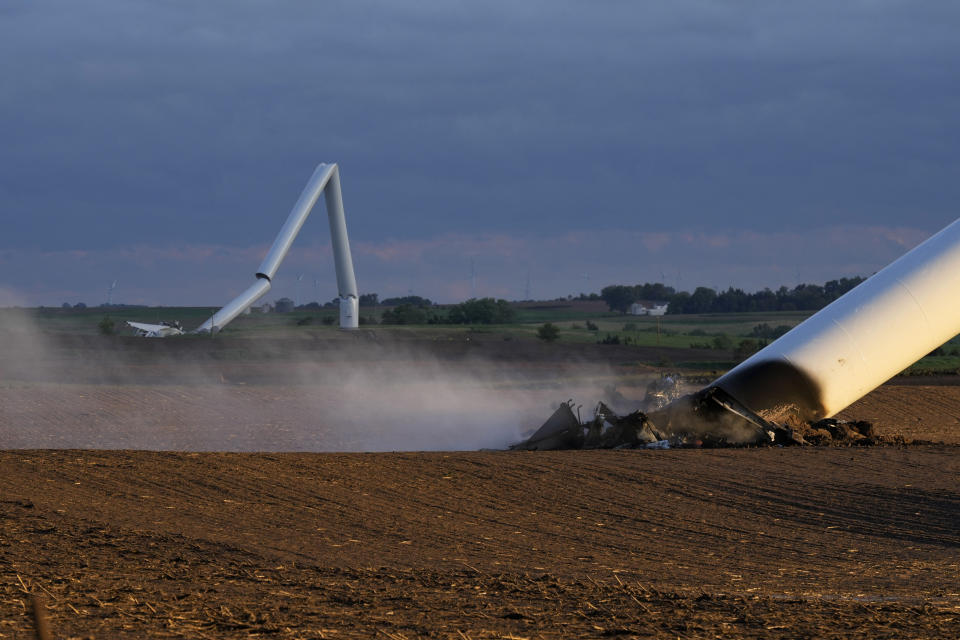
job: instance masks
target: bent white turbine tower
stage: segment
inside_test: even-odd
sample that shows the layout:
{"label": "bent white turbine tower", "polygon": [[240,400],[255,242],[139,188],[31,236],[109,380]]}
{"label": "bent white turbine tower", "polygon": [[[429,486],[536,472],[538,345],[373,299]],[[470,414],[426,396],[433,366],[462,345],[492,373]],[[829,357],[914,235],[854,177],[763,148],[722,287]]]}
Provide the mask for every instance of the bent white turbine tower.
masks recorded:
{"label": "bent white turbine tower", "polygon": [[218,311],[194,331],[198,333],[216,333],[252,305],[269,291],[275,275],[297,235],[319,198],[320,194],[324,193],[333,249],[340,307],[340,327],[345,330],[358,328],[358,294],[346,226],[338,167],[336,163],[318,165],[256,273],[256,282]]}

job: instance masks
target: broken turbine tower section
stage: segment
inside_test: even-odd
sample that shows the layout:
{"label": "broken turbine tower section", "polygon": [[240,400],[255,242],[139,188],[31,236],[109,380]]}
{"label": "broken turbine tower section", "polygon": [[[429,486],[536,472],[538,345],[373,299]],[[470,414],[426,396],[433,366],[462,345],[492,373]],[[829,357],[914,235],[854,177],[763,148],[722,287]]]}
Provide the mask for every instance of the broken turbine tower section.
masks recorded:
{"label": "broken turbine tower section", "polygon": [[[320,196],[324,194],[331,236],[340,305],[340,329],[356,329],[358,325],[358,293],[346,226],[338,167],[336,163],[322,163],[316,168],[256,273],[256,280],[253,284],[204,322],[192,333],[216,333],[266,294],[270,289],[276,274],[296,237]],[[141,323],[127,323],[138,330],[138,335],[161,337],[178,334],[163,330],[161,325],[148,325]]]}
{"label": "broken turbine tower section", "polygon": [[[960,303],[956,297],[960,287],[960,220],[957,220],[698,392],[680,398],[663,407],[644,407],[643,427],[676,445],[796,444],[863,443],[881,441],[867,423],[843,423],[832,417],[930,352],[960,333]],[[562,448],[553,445],[576,441],[579,446],[589,446],[584,423],[574,426],[562,408],[529,439],[513,447],[524,449]],[[636,446],[625,440],[614,446]],[[605,423],[614,423],[604,415]]]}
{"label": "broken turbine tower section", "polygon": [[801,421],[814,421],[832,417],[921,358],[960,333],[960,220],[957,220],[710,384],[706,390],[718,389],[744,407],[770,421],[790,411]]}

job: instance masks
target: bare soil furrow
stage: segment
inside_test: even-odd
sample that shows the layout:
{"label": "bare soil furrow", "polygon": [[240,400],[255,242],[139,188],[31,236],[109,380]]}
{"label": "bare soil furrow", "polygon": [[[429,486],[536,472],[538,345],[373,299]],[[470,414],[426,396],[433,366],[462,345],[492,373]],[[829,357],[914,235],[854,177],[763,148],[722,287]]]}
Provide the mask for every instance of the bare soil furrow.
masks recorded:
{"label": "bare soil furrow", "polygon": [[207,454],[110,451],[13,451],[0,453],[0,609],[6,632],[26,633],[25,590],[47,590],[53,625],[65,634],[105,637],[236,637],[269,633],[276,637],[359,637],[380,632],[443,638],[459,630],[470,637],[604,635],[668,637],[717,634],[747,637],[948,637],[960,631],[960,569],[957,551],[958,486],[946,474],[955,473],[958,457],[954,446],[850,451],[833,449],[768,451],[343,454]]}

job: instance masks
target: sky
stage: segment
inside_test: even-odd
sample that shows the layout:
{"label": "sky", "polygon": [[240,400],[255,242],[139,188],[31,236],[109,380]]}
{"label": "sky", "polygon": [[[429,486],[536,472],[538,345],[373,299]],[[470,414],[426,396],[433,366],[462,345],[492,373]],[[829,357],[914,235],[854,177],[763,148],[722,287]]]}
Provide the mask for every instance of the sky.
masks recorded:
{"label": "sky", "polygon": [[[960,153],[960,4],[949,1],[608,1],[285,1],[1,0],[0,5],[0,305],[101,304],[115,280],[114,303],[220,306],[246,287],[314,168],[319,162],[338,162],[359,289],[385,297],[414,294],[449,303],[476,296],[543,299],[600,290],[605,285],[660,281],[687,291],[699,286],[753,290],[873,273],[958,217]],[[280,270],[268,299],[329,300],[337,295],[325,212],[318,205]]]}

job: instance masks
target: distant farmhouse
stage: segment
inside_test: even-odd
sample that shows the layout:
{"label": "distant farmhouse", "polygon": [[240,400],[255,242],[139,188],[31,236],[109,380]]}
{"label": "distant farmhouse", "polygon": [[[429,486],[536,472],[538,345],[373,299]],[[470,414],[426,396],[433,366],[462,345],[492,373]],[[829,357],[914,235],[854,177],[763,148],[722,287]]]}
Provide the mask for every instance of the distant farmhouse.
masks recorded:
{"label": "distant farmhouse", "polygon": [[632,304],[628,310],[628,314],[639,316],[643,315],[656,316],[661,316],[665,315],[668,307],[669,302],[643,301],[639,301]]}

